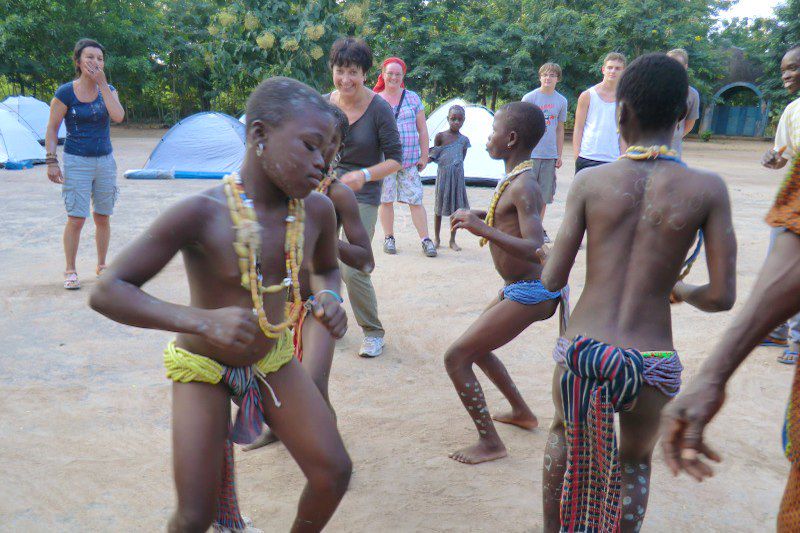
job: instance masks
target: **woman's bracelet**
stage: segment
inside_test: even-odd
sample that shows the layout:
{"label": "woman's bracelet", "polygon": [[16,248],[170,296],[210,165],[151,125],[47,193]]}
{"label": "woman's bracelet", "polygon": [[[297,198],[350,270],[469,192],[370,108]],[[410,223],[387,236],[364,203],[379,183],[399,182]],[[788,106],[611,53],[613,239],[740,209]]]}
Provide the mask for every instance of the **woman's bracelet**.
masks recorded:
{"label": "woman's bracelet", "polygon": [[368,168],[362,168],[361,171],[364,174],[365,182],[370,182],[371,180],[371,174]]}

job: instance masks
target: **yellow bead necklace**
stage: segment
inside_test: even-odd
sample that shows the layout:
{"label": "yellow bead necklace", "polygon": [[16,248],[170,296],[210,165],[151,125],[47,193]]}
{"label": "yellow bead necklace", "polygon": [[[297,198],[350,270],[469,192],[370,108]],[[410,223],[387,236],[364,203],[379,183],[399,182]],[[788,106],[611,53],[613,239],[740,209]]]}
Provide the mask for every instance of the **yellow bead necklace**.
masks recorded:
{"label": "yellow bead necklace", "polygon": [[655,145],[650,147],[638,146],[630,146],[620,158],[627,158],[633,160],[663,159],[679,161],[678,152],[665,145]]}
{"label": "yellow bead necklace", "polygon": [[327,195],[329,187],[336,178],[336,175],[333,169],[331,168],[324,178],[317,187],[316,191],[321,193]]}
{"label": "yellow bead necklace", "polygon": [[[526,161],[516,166],[504,179],[504,180],[495,191],[491,201],[484,221],[488,226],[493,227],[496,207],[504,191],[518,175],[532,168],[533,164],[531,160],[526,160]],[[485,246],[489,240],[484,237],[479,242],[481,247]]]}
{"label": "yellow bead necklace", "polygon": [[[261,241],[260,237],[261,229],[258,223],[252,200],[247,197],[241,178],[234,172],[224,178],[224,188],[231,217],[236,233],[236,239],[233,245],[238,258],[242,286],[251,292],[254,310],[258,317],[259,326],[267,338],[278,338],[283,330],[295,325],[302,309],[302,302],[298,277],[303,256],[305,211],[303,200],[289,199],[285,239],[285,260],[287,275],[280,284],[263,286],[260,259]],[[292,301],[286,303],[285,314],[288,318],[282,322],[274,325],[269,322],[264,309],[263,294],[288,291],[290,286],[292,293]]]}

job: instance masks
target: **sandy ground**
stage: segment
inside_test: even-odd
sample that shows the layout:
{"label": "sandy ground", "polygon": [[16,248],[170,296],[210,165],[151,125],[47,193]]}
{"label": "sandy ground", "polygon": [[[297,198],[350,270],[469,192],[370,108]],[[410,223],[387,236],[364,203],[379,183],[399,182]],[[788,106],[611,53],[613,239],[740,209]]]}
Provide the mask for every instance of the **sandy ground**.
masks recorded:
{"label": "sandy ground", "polygon": [[[27,171],[0,171],[3,208],[0,212],[0,278],[2,282],[0,420],[0,531],[161,531],[175,501],[170,464],[170,386],[161,367],[161,351],[171,335],[120,326],[89,310],[85,301],[94,282],[93,227],[87,223],[77,262],[85,289],[71,293],[61,289],[62,258],[61,235],[65,214],[58,188],[47,181],[43,165]],[[474,431],[447,378],[441,359],[447,346],[473,320],[501,285],[486,250],[478,248],[477,239],[461,235],[462,253],[443,250],[437,259],[423,258],[406,209],[397,210],[398,256],[383,255],[379,230],[374,243],[377,266],[374,279],[389,343],[383,356],[372,361],[356,357],[361,333],[353,326],[337,348],[331,390],[342,433],[355,465],[351,488],[329,525],[329,531],[538,531],[541,527],[541,467],[546,430],[528,432],[502,425],[498,428],[509,449],[508,459],[468,467],[446,458],[448,452],[473,441]],[[657,455],[645,531],[772,531],[788,467],[780,448],[781,420],[793,369],[775,362],[778,349],[760,348],[730,385],[730,402],[708,433],[725,458],[715,478],[700,485],[686,478],[672,479]],[[783,173],[764,170],[757,163],[767,143],[732,141],[706,144],[689,141],[684,156],[691,164],[719,171],[729,183],[739,244],[739,305],[746,299],[766,251],[769,230],[762,220]],[[236,453],[240,500],[244,511],[268,532],[288,530],[304,479],[281,444],[254,453]],[[532,325],[523,335],[498,352],[545,428],[551,421],[550,381],[553,365],[550,355],[558,329],[555,320]],[[113,222],[111,258],[159,213],[184,196],[213,185],[202,181],[120,181],[121,195]],[[690,377],[730,322],[731,314],[708,315],[684,305],[674,310],[675,342]],[[112,134],[120,172],[141,166],[163,132],[119,129]],[[146,289],[170,301],[187,302],[187,288],[179,261],[174,261]],[[569,152],[544,226],[556,234],[573,169]],[[575,296],[583,286],[585,253],[580,252],[571,279]],[[500,394],[481,375],[491,409],[504,408]],[[473,206],[488,204],[489,189],[469,189]],[[704,267],[693,270],[690,281],[706,280]],[[433,187],[426,187],[425,204],[431,209]]]}

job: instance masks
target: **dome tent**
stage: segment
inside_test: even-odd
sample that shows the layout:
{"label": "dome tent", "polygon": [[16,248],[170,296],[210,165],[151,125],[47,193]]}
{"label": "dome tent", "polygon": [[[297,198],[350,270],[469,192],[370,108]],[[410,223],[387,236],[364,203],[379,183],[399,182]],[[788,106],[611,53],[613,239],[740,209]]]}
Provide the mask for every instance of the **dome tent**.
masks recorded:
{"label": "dome tent", "polygon": [[202,112],[190,116],[176,123],[162,138],[151,154],[143,169],[125,171],[125,177],[131,179],[219,179],[231,172],[239,170],[244,158],[246,142],[244,125],[235,118],[223,113],[211,112]]}
{"label": "dome tent", "polygon": [[[432,145],[436,134],[449,129],[447,118],[450,107],[454,105],[460,105],[465,108],[466,117],[460,133],[469,138],[471,146],[467,152],[464,164],[465,179],[468,185],[490,186],[494,187],[505,175],[505,168],[502,161],[491,159],[485,148],[488,138],[492,131],[493,113],[486,107],[476,104],[472,104],[460,99],[454,99],[444,103],[432,113],[426,122]],[[432,162],[421,173],[422,181],[427,184],[434,183],[437,173],[436,164]]]}
{"label": "dome tent", "polygon": [[[0,109],[12,112],[20,123],[32,131],[40,143],[44,143],[46,134],[47,125],[49,121],[50,107],[47,103],[30,96],[11,96],[0,102]],[[62,142],[66,139],[66,127],[63,120],[58,131],[58,140]]]}
{"label": "dome tent", "polygon": [[34,133],[20,123],[16,118],[14,114],[4,109],[0,109],[0,164],[8,169],[17,169],[44,161],[46,154],[44,149],[39,143]]}

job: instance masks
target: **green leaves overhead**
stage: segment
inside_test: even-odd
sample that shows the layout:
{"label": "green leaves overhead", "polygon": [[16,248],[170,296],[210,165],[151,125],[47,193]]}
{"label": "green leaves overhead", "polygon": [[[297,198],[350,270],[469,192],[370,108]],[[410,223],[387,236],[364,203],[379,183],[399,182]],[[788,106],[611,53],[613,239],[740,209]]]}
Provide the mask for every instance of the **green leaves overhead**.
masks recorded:
{"label": "green leaves overhead", "polygon": [[[25,92],[48,100],[57,86],[72,77],[71,50],[77,38],[94,37],[108,48],[108,78],[119,88],[130,120],[169,123],[198,110],[213,109],[235,114],[242,111],[248,93],[264,78],[275,74],[295,77],[325,92],[332,86],[326,58],[332,42],[341,35],[363,36],[373,49],[377,66],[387,55],[401,56],[408,64],[407,85],[420,93],[430,108],[450,97],[461,96],[493,106],[518,98],[538,85],[538,66],[552,60],[563,66],[564,79],[558,88],[574,103],[580,91],[600,80],[600,61],[608,51],[619,51],[632,58],[643,53],[681,47],[690,51],[690,82],[708,97],[725,73],[726,57],[719,51],[730,44],[744,48],[749,58],[764,66],[764,83],[771,98],[782,98],[777,69],[785,44],[800,40],[800,0],[789,0],[774,20],[737,21],[720,28],[715,16],[731,4],[730,0],[201,0],[144,1],[6,0],[0,3],[0,92]],[[377,67],[368,76],[370,83],[377,77]]]}

